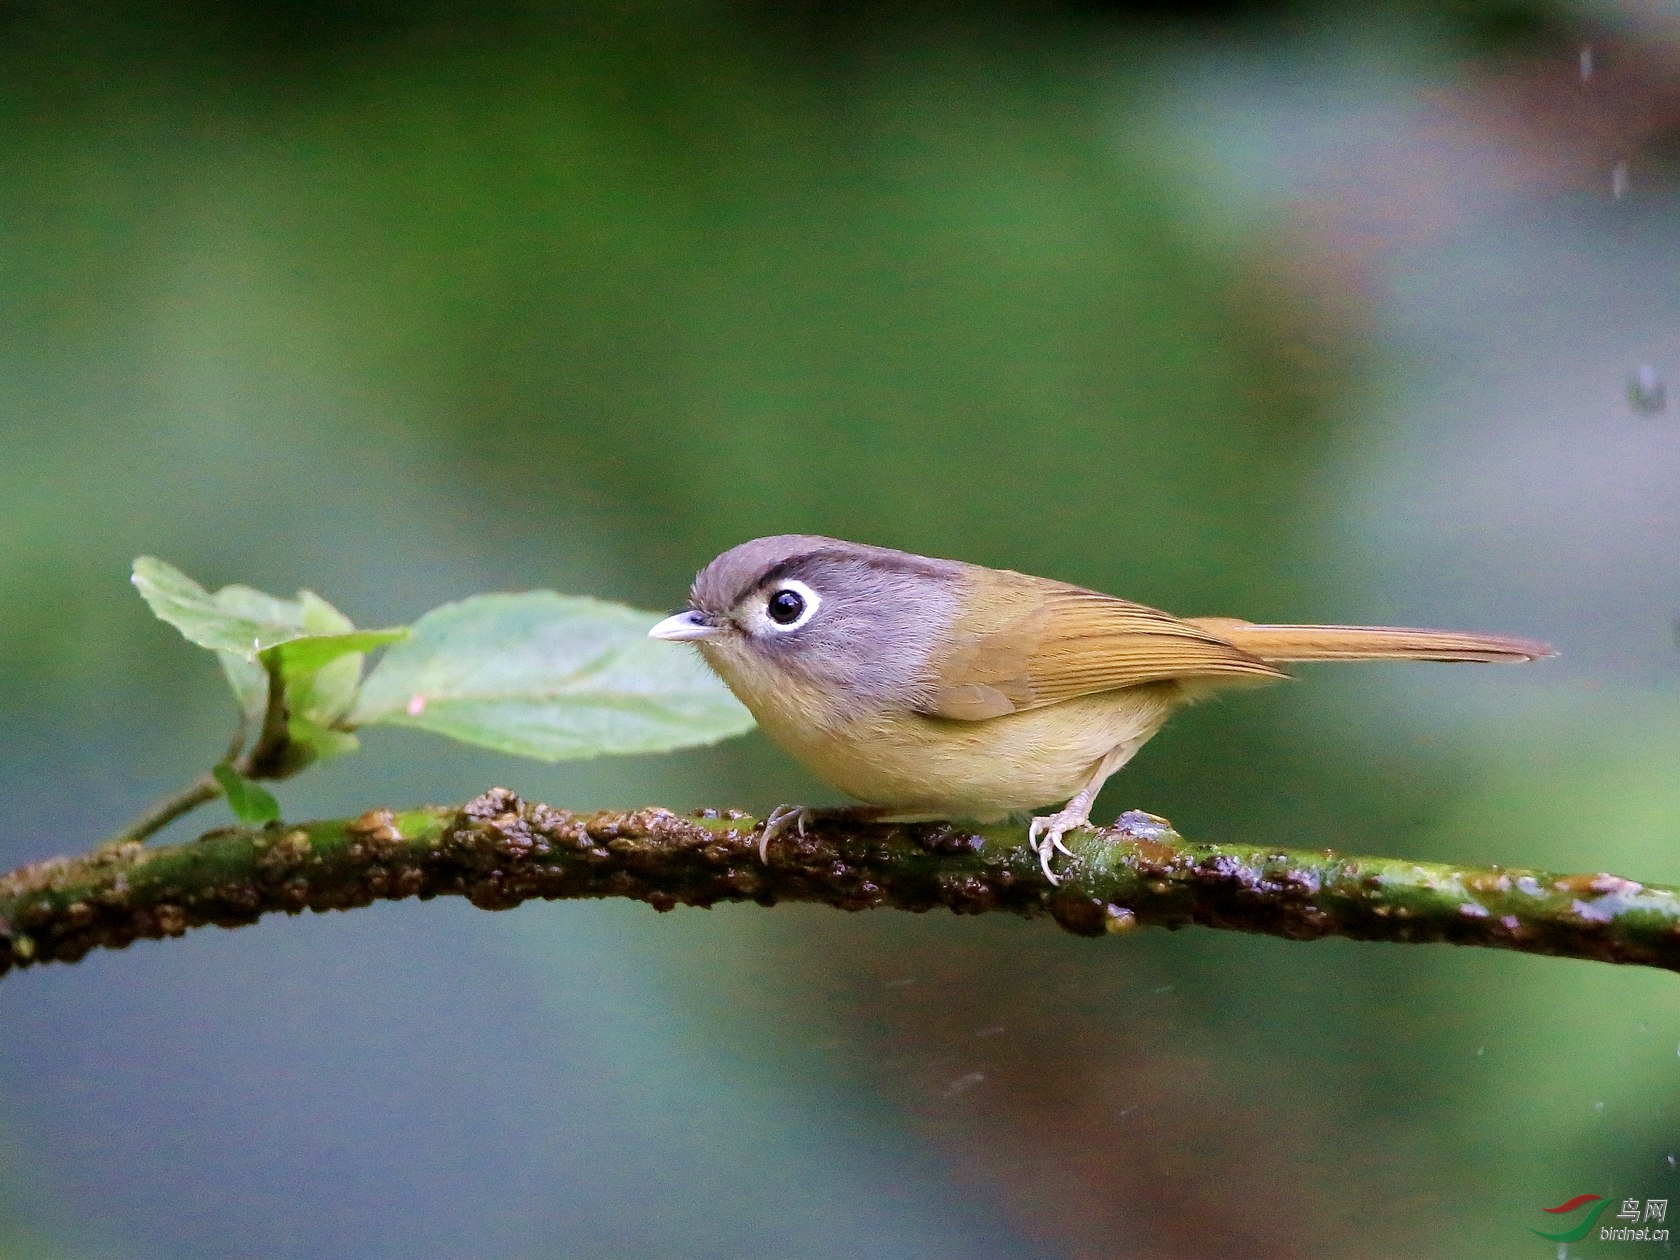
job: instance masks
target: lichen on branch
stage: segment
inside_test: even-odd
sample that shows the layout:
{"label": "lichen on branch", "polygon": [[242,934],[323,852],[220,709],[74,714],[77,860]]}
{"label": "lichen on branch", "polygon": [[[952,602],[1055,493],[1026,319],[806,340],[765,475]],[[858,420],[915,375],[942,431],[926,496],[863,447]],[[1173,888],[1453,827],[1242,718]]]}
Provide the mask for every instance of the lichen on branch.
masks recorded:
{"label": "lichen on branch", "polygon": [[774,841],[767,864],[758,858],[759,822],[737,811],[704,810],[684,816],[662,808],[577,814],[530,801],[498,787],[459,808],[369,811],[358,819],[223,829],[179,845],[110,844],[81,857],[53,858],[0,876],[0,971],[170,936],[204,925],[241,926],[272,912],[345,910],[379,901],[458,895],[485,909],[506,909],[532,899],[630,897],[664,910],[726,902],[815,901],[848,910],[881,908],[1049,916],[1068,931],[1089,936],[1193,924],[1307,940],[1329,936],[1410,943],[1443,942],[1680,970],[1680,891],[1601,873],[1570,875],[1344,856],[1331,851],[1193,843],[1144,815],[1125,815],[1114,828],[1074,834],[1059,886],[1045,880],[1022,827],[860,823],[823,819]]}

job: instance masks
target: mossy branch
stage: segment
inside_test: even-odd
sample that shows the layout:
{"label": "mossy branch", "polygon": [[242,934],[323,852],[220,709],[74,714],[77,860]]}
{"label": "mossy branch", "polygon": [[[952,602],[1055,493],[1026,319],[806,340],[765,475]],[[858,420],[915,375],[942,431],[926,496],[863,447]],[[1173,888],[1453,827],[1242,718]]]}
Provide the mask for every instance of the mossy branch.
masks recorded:
{"label": "mossy branch", "polygon": [[1072,933],[1095,936],[1151,925],[1173,928],[1193,924],[1307,940],[1327,936],[1414,943],[1437,941],[1680,970],[1680,891],[1603,874],[1565,875],[1342,856],[1333,852],[1192,843],[1143,815],[1127,815],[1111,830],[1075,834],[1059,886],[1045,881],[1021,827],[966,828],[949,825],[873,825],[821,820],[772,844],[768,865],[758,860],[758,822],[735,811],[680,815],[658,808],[573,815],[495,788],[459,809],[374,810],[354,820],[220,830],[183,844],[150,847],[131,841],[107,845],[83,857],[50,859],[0,877],[0,971],[47,961],[76,961],[91,949],[174,935],[200,925],[239,926],[276,911],[347,909],[380,900],[460,895],[483,909],[504,909],[531,899],[631,897],[660,909],[732,901],[808,901],[851,910],[886,908],[1048,915]]}

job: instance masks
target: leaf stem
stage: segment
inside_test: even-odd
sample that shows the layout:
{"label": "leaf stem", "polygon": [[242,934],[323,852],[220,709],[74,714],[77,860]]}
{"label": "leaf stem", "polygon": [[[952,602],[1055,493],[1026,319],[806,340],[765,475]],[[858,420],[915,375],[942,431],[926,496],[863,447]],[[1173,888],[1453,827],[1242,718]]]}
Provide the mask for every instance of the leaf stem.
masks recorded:
{"label": "leaf stem", "polygon": [[[188,812],[223,795],[224,791],[212,772],[206,772],[178,791],[160,800],[133,820],[123,829],[107,838],[101,847],[111,847],[130,842],[141,842]],[[246,740],[247,720],[242,710],[222,761],[239,768],[244,764],[241,754]]]}
{"label": "leaf stem", "polygon": [[108,838],[101,847],[107,848],[144,840],[184,814],[222,795],[222,789],[212,774],[206,772],[178,791],[160,800],[133,820],[127,827]]}
{"label": "leaf stem", "polygon": [[261,656],[268,680],[266,706],[261,727],[254,745],[238,765],[240,772],[252,779],[283,778],[290,771],[284,764],[291,749],[284,678],[278,653],[268,652]]}

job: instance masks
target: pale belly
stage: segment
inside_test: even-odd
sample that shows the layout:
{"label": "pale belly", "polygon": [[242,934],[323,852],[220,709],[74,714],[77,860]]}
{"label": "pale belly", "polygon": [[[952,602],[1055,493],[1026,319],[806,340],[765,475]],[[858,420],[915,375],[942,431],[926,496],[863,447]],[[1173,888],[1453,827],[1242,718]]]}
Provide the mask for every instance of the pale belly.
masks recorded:
{"label": "pale belly", "polygon": [[1081,789],[1105,757],[1115,770],[1155,732],[1180,700],[1178,684],[1165,682],[1077,698],[1046,707],[980,721],[939,720],[912,713],[867,715],[836,726],[817,727],[790,706],[756,714],[767,734],[824,781],[863,802],[889,808],[902,817],[959,817],[982,821],[1018,811],[1065,802]]}

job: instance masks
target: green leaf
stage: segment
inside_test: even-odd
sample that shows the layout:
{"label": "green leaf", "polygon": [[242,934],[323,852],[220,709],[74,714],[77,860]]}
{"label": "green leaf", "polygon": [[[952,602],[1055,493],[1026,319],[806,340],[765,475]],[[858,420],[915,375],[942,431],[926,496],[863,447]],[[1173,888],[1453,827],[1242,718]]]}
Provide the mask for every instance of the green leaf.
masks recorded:
{"label": "green leaf", "polygon": [[277,658],[284,675],[288,676],[315,671],[347,654],[358,654],[399,641],[407,635],[407,629],[399,627],[385,630],[359,631],[294,639],[265,650],[263,655]]}
{"label": "green leaf", "polygon": [[268,683],[267,672],[258,661],[245,659],[230,652],[219,652],[218,661],[248,721],[254,728],[261,720],[265,709]]}
{"label": "green leaf", "polygon": [[[313,632],[303,626],[301,607],[293,614],[285,602],[244,587],[230,586],[213,595],[177,569],[156,558],[143,556],[134,561],[132,581],[156,616],[174,626],[194,644],[250,660],[262,649]],[[352,628],[347,619],[331,630],[341,632]]]}
{"label": "green leaf", "polygon": [[293,716],[288,721],[287,728],[289,743],[303,755],[299,767],[314,761],[322,761],[358,750],[359,741],[353,733],[321,724],[302,716]]}
{"label": "green leaf", "polygon": [[[277,661],[291,712],[327,728],[339,722],[353,705],[360,682],[364,652],[401,640],[407,633],[406,628],[318,635],[289,641],[264,651],[263,658]],[[261,695],[266,699],[266,676]]]}
{"label": "green leaf", "polygon": [[659,616],[592,599],[537,592],[477,596],[433,610],[414,624],[408,638],[390,647],[365,682],[349,723],[413,726],[506,752],[549,760],[656,751],[714,742],[750,729],[752,717],[705,668],[693,651],[646,638]]}
{"label": "green leaf", "polygon": [[262,719],[267,704],[268,676],[265,659],[278,665],[290,712],[326,729],[340,722],[354,702],[365,652],[398,640],[404,629],[356,631],[350,619],[312,591],[301,591],[295,600],[282,599],[245,586],[231,585],[211,593],[169,564],[150,556],[135,560],[133,581],[156,615],[175,626],[190,641],[217,651],[221,666],[248,720],[254,725]]}
{"label": "green leaf", "polygon": [[212,773],[222,788],[235,817],[245,825],[257,826],[280,820],[280,810],[275,797],[257,783],[243,776],[230,763],[224,762],[213,767]]}

